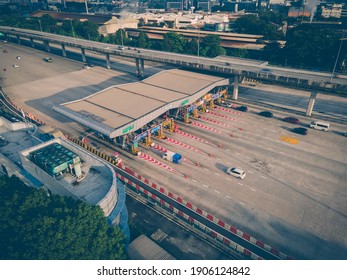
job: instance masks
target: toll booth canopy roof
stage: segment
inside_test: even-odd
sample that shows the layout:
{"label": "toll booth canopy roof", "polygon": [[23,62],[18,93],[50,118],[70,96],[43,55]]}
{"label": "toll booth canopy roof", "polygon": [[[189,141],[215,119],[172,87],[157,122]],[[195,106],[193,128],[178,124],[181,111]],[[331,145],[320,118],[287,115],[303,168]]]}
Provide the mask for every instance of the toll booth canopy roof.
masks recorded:
{"label": "toll booth canopy roof", "polygon": [[175,69],[161,72],[139,82],[113,86],[96,93],[86,98],[63,104],[54,107],[54,110],[86,126],[112,138],[134,131],[142,127],[170,109],[177,108],[181,106],[191,104],[203,96],[217,86],[228,86],[229,80],[224,78],[197,73]]}

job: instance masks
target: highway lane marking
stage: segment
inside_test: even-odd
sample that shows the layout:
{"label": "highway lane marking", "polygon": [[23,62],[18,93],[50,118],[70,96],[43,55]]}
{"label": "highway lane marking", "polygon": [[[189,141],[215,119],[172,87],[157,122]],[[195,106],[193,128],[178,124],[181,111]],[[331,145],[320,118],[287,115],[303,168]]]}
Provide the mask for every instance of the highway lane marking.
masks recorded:
{"label": "highway lane marking", "polygon": [[230,199],[232,198],[229,196],[225,196]]}
{"label": "highway lane marking", "polygon": [[266,177],[261,175],[260,177],[264,179],[266,179]]}
{"label": "highway lane marking", "polygon": [[229,162],[225,162],[230,165],[232,164]]}
{"label": "highway lane marking", "polygon": [[240,155],[241,154],[236,152],[236,155]]}
{"label": "highway lane marking", "polygon": [[205,188],[209,188],[207,185],[203,184],[203,185]]}
{"label": "highway lane marking", "polygon": [[245,156],[249,159],[253,159],[251,157],[247,156]]}
{"label": "highway lane marking", "polygon": [[208,171],[210,170],[207,168],[203,168]]}
{"label": "highway lane marking", "polygon": [[256,192],[256,188],[255,190],[254,188],[250,187],[251,190],[255,192]]}
{"label": "highway lane marking", "polygon": [[226,149],[226,151],[230,152],[230,149]]}
{"label": "highway lane marking", "polygon": [[280,154],[286,154],[284,152],[280,151]]}
{"label": "highway lane marking", "polygon": [[249,173],[253,174],[255,172],[251,171],[248,170]]}
{"label": "highway lane marking", "polygon": [[213,190],[217,193],[221,193],[219,191],[215,190]]}
{"label": "highway lane marking", "polygon": [[220,176],[220,174],[215,172],[216,175]]}
{"label": "highway lane marking", "polygon": [[274,165],[270,164],[269,163],[269,167],[274,167]]}
{"label": "highway lane marking", "polygon": [[217,160],[222,160],[220,158],[216,157]]}
{"label": "highway lane marking", "polygon": [[197,180],[193,179],[192,180],[193,182],[197,182]]}
{"label": "highway lane marking", "polygon": [[241,202],[239,202],[240,204],[245,205],[245,203]]}
{"label": "highway lane marking", "polygon": [[242,186],[244,185],[241,183],[237,183]]}
{"label": "highway lane marking", "polygon": [[266,136],[265,138],[269,140],[273,140],[272,139]]}
{"label": "highway lane marking", "polygon": [[145,222],[149,224],[149,222],[148,221],[144,219]]}
{"label": "highway lane marking", "polygon": [[230,178],[226,178],[227,180],[232,181]]}

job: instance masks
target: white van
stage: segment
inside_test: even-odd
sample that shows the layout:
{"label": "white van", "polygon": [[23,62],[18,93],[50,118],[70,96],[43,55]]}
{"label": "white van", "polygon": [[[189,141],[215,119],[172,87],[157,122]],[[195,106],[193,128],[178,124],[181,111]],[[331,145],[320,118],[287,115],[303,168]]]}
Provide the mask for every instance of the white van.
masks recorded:
{"label": "white van", "polygon": [[310,123],[310,128],[316,129],[322,131],[328,131],[330,126],[330,123],[322,121],[314,121]]}

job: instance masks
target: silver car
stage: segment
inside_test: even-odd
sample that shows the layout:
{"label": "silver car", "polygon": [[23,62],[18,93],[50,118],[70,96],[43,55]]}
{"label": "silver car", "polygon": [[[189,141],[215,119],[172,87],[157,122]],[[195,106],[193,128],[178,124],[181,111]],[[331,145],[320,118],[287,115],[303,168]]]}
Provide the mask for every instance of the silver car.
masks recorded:
{"label": "silver car", "polygon": [[245,171],[242,170],[236,167],[232,168],[228,168],[226,171],[226,173],[235,177],[242,179],[244,179],[246,175]]}

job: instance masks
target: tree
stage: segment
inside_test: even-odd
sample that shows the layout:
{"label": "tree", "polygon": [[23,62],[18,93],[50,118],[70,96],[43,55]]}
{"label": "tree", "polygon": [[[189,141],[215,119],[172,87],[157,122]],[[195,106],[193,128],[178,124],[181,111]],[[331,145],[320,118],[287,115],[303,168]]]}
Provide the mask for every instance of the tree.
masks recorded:
{"label": "tree", "polygon": [[80,37],[90,40],[97,41],[99,37],[98,26],[98,25],[94,23],[89,21],[84,21],[86,22],[78,22],[77,26],[75,27],[75,31],[79,38]]}
{"label": "tree", "polygon": [[[338,31],[331,29],[326,29],[306,27],[301,27],[290,31],[287,35],[287,41],[285,46],[282,51],[282,57],[286,58],[288,64],[297,67],[305,67],[318,68],[322,70],[332,70],[337,57],[337,54],[340,46],[342,35]],[[340,68],[344,57],[347,55],[347,48],[342,48],[339,56],[338,67]]]}
{"label": "tree", "polygon": [[28,260],[49,259],[69,260],[76,259],[125,259],[124,237],[119,228],[109,226],[99,207],[88,205],[84,202],[56,195],[48,196],[46,191],[42,189],[35,189],[27,186],[16,177],[9,178],[4,176],[0,178],[0,259],[24,259]]}
{"label": "tree", "polygon": [[164,52],[165,51],[178,53],[182,53],[184,52],[184,48],[186,41],[186,39],[181,35],[174,32],[169,32],[165,34],[164,33],[162,47]]}
{"label": "tree", "polygon": [[279,25],[262,19],[258,19],[256,15],[246,15],[239,18],[235,21],[235,26],[237,30],[238,33],[254,34],[259,35],[263,35],[264,39],[268,39],[273,40],[281,38],[283,36],[282,32],[278,31],[278,30],[280,26]]}
{"label": "tree", "polygon": [[199,45],[197,39],[193,38],[189,40],[186,43],[185,50],[186,48],[186,53],[192,55],[198,55],[198,49]]}
{"label": "tree", "polygon": [[151,44],[147,34],[144,32],[140,32],[140,33],[137,39],[137,46],[141,48],[150,48],[150,46]]}
{"label": "tree", "polygon": [[220,46],[220,39],[218,35],[209,35],[205,37],[204,37],[200,45],[201,45],[201,50],[200,52],[202,56],[213,57],[215,57],[221,55],[225,55],[226,53],[225,49]]}
{"label": "tree", "polygon": [[232,56],[243,58],[249,57],[248,56],[248,50],[246,49],[234,49],[232,52]]}

